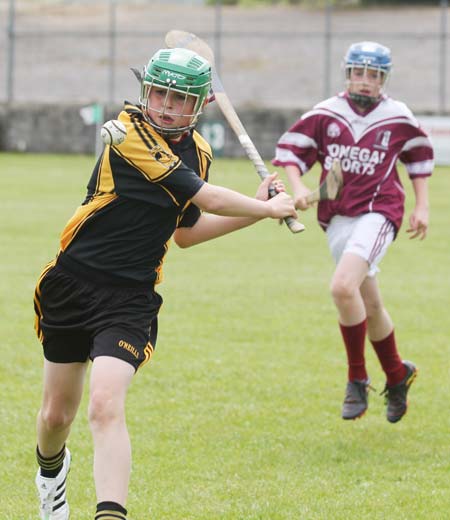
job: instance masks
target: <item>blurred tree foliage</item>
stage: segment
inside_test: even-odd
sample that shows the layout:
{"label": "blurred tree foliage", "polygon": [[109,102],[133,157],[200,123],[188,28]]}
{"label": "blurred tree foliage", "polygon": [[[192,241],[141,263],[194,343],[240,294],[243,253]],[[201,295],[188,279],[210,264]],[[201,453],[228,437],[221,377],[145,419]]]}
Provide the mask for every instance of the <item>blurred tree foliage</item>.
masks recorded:
{"label": "blurred tree foliage", "polygon": [[206,5],[214,5],[218,4],[226,6],[234,5],[249,6],[292,5],[302,5],[306,7],[324,7],[325,5],[344,6],[416,6],[438,6],[441,4],[441,0],[206,0]]}
{"label": "blurred tree foliage", "polygon": [[360,4],[364,6],[364,5],[371,6],[387,6],[391,5],[394,6],[398,6],[402,5],[405,6],[438,6],[441,4],[440,0],[360,0]]}

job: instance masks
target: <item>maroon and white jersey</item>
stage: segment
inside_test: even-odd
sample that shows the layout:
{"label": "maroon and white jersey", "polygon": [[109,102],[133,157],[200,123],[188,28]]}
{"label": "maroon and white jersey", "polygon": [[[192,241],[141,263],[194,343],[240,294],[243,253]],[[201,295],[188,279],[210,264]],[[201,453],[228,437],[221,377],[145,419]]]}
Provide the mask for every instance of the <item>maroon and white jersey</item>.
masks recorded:
{"label": "maroon and white jersey", "polygon": [[335,201],[321,201],[318,205],[318,221],[324,229],[334,214],[354,216],[370,212],[382,213],[394,224],[396,231],[400,228],[404,212],[404,192],[396,167],[397,159],[404,164],[411,179],[422,176],[431,176],[434,164],[432,145],[427,135],[420,127],[418,122],[405,104],[385,96],[365,114],[359,114],[345,92],[317,104],[311,111],[304,114],[278,141],[273,165],[280,166],[295,165],[304,175],[318,160],[322,167],[320,183],[330,168],[334,158],[340,158],[344,179],[344,186],[341,197]]}

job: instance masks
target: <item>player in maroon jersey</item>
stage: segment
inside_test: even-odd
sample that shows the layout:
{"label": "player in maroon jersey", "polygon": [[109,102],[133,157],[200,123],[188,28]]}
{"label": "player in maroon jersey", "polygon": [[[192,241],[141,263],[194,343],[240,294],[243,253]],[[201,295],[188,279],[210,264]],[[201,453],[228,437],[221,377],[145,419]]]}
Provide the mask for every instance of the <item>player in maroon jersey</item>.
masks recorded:
{"label": "player in maroon jersey", "polygon": [[351,45],[345,57],[346,91],[318,104],[310,111],[306,113],[279,139],[273,164],[284,167],[292,188],[297,208],[305,211],[309,206],[305,197],[311,192],[302,182],[301,178],[318,160],[322,169],[321,182],[328,171],[334,158],[340,158],[345,184],[340,198],[335,201],[321,201],[318,205],[318,221],[326,231],[329,247],[337,265],[331,283],[331,293],[338,312],[339,323],[348,358],[348,379],[342,413],[343,419],[356,419],[365,413],[368,403],[369,376],[366,370],[364,354],[366,333],[375,350],[387,379],[384,393],[387,404],[387,420],[392,423],[399,421],[407,411],[407,392],[417,373],[414,363],[402,360],[397,350],[393,323],[382,302],[376,276],[378,265],[401,227],[404,211],[404,192],[396,167],[397,159],[404,164],[413,185],[416,202],[409,220],[408,232],[411,238],[425,238],[429,221],[427,179],[433,171],[433,150],[429,139],[406,105],[387,96],[383,91],[391,69],[391,54],[388,48],[373,42],[362,42]]}

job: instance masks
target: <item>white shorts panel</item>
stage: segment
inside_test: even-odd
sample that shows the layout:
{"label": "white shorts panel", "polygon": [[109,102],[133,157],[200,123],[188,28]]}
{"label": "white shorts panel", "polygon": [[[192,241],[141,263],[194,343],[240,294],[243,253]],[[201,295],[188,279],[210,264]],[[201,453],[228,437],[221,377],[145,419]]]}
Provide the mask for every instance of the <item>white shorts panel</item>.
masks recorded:
{"label": "white shorts panel", "polygon": [[382,215],[378,213],[369,213],[354,217],[350,217],[337,215],[332,218],[326,232],[329,246],[332,255],[337,265],[343,254],[348,252],[353,253],[361,257],[368,262],[369,266],[368,276],[374,276],[379,270],[378,265],[385,254],[394,237],[394,228],[391,222]]}

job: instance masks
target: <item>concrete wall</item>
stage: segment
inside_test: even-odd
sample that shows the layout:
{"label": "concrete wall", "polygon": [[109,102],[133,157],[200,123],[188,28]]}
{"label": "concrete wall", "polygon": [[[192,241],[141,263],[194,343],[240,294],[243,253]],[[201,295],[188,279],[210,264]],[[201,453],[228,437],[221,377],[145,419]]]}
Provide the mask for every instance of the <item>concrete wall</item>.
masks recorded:
{"label": "concrete wall", "polygon": [[9,151],[22,151],[44,153],[95,153],[96,125],[85,125],[80,114],[81,105],[19,104],[0,105],[0,150]]}
{"label": "concrete wall", "polygon": [[[0,151],[22,151],[42,153],[71,153],[88,154],[95,153],[98,129],[95,125],[86,125],[80,114],[83,105],[45,104],[40,105],[18,104],[0,105]],[[300,112],[288,110],[245,109],[239,111],[239,115],[247,131],[263,158],[268,159],[272,158],[275,144],[280,135],[300,116]],[[209,141],[216,141],[209,133],[215,124],[221,125],[224,132],[223,146],[219,146],[215,151],[217,156],[234,157],[243,157],[244,153],[237,139],[216,107],[211,105],[202,116],[199,129]],[[116,117],[121,108],[120,105],[105,111],[104,119],[108,120]]]}
{"label": "concrete wall", "polygon": [[[305,2],[300,5],[290,5],[286,2],[249,7],[223,6],[218,17],[215,2],[208,6],[160,0],[120,0],[114,2],[102,0],[14,0],[17,6],[15,21],[16,39],[10,41],[9,7],[12,1],[2,0],[0,6],[0,102],[12,101],[26,103],[88,103],[92,100],[111,105],[138,95],[139,86],[129,67],[141,68],[163,44],[165,33],[175,27],[196,33],[213,47],[222,82],[234,106],[284,109],[309,107],[343,89],[345,85],[342,61],[348,46],[355,41],[376,40],[391,48],[394,66],[388,85],[388,94],[406,103],[414,112],[450,114],[450,72],[449,61],[450,39],[447,21],[450,9],[440,7],[441,1],[435,0],[434,8],[422,6],[351,8],[348,1],[328,2],[333,9],[324,9],[325,1]],[[11,68],[6,67],[11,57]]]}
{"label": "concrete wall", "polygon": [[[43,153],[97,154],[103,146],[100,140],[100,125],[86,125],[80,113],[84,105],[50,105],[0,104],[0,151],[13,151]],[[273,157],[275,144],[283,132],[293,124],[301,114],[301,110],[247,108],[238,111],[240,119],[263,159],[269,160]],[[237,138],[215,105],[210,105],[201,117],[198,129],[211,145],[216,157],[246,157]],[[450,133],[450,117],[429,117],[416,115],[430,137],[435,149],[435,161],[437,165],[450,165],[449,139]],[[121,109],[120,105],[105,111],[103,120],[116,118]]]}

